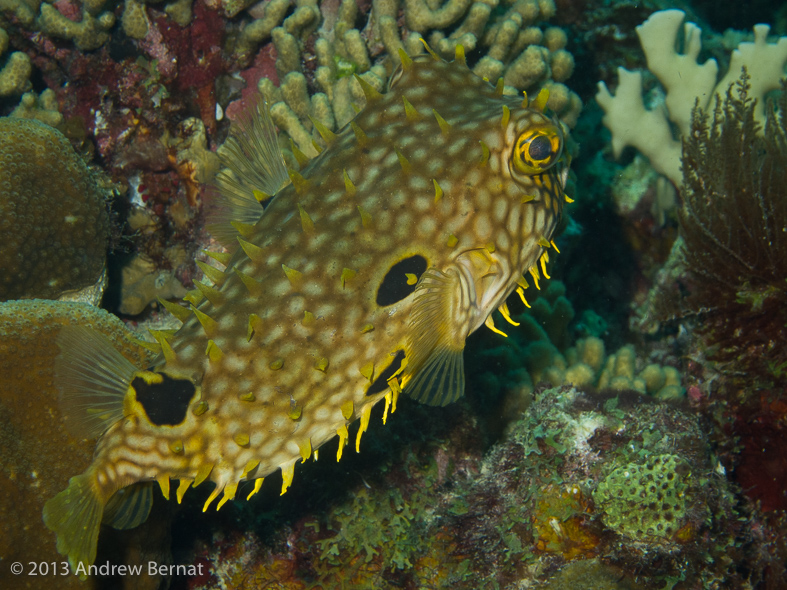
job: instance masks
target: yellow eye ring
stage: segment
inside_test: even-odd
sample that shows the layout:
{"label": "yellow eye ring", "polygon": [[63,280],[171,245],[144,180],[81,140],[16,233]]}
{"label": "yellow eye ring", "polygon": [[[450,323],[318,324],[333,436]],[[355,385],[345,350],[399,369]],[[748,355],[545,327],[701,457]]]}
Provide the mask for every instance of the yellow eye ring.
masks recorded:
{"label": "yellow eye ring", "polygon": [[529,175],[542,173],[553,165],[560,156],[562,149],[562,135],[556,128],[548,127],[527,130],[518,137],[513,153],[513,163],[518,172]]}

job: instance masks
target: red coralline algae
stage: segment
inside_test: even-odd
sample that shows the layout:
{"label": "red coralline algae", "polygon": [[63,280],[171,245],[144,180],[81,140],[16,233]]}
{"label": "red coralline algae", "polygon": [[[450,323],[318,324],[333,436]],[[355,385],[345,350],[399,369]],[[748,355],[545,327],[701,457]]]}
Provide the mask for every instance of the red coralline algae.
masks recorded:
{"label": "red coralline algae", "polygon": [[197,0],[193,6],[193,18],[188,27],[181,27],[164,15],[153,19],[154,25],[161,34],[164,46],[173,54],[176,63],[177,73],[172,86],[172,91],[179,94],[185,94],[198,107],[201,118],[211,135],[216,130],[214,85],[216,78],[227,71],[228,65],[222,56],[221,50],[225,28],[225,22],[214,9],[209,8],[202,0]]}

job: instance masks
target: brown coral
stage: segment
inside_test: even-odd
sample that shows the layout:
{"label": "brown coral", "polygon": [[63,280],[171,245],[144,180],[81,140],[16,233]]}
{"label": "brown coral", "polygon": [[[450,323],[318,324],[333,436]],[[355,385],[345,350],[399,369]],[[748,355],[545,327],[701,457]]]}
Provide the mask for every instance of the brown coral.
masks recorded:
{"label": "brown coral", "polygon": [[85,164],[76,154],[66,138],[57,130],[35,120],[0,118],[0,236],[0,300],[36,297],[55,298],[64,292],[75,290],[94,284],[99,278],[103,270],[108,240],[109,220],[105,204],[105,196]]}
{"label": "brown coral", "polygon": [[[28,562],[56,562],[59,568],[63,558],[56,552],[54,534],[44,527],[41,515],[44,503],[67,484],[68,478],[89,465],[95,442],[74,439],[66,430],[59,410],[53,372],[54,359],[59,350],[55,339],[63,325],[87,325],[101,332],[133,362],[144,366],[153,359],[151,352],[129,340],[122,322],[106,312],[84,304],[33,300],[0,303],[0,408],[3,418],[0,424],[0,501],[0,555],[5,563],[22,562],[29,574]],[[166,531],[157,531],[153,536],[149,528],[144,543],[134,542],[133,551],[123,555],[129,547],[130,536],[145,534],[145,528],[105,544],[105,550],[120,551],[113,559],[145,562],[147,558],[159,560],[167,539]],[[0,577],[3,589],[38,587],[40,578],[25,575],[10,576],[7,569]],[[48,577],[47,588],[95,588],[98,584],[80,582],[76,575]],[[127,588],[156,588],[160,580],[155,577],[141,576],[129,580]]]}

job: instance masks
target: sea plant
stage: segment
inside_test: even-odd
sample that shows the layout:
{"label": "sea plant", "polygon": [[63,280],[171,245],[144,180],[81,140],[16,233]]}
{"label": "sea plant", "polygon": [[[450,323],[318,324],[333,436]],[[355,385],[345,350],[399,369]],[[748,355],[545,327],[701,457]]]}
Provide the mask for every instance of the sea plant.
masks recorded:
{"label": "sea plant", "polygon": [[749,78],[745,70],[739,80],[729,88],[723,101],[717,98],[713,114],[694,108],[690,136],[684,140],[682,161],[684,181],[680,214],[684,275],[671,299],[672,315],[694,315],[709,358],[717,362],[718,368],[728,373],[746,374],[749,384],[772,386],[787,380],[787,195],[787,81],[783,81],[779,99],[768,105],[764,129],[754,118],[755,101],[749,95]]}

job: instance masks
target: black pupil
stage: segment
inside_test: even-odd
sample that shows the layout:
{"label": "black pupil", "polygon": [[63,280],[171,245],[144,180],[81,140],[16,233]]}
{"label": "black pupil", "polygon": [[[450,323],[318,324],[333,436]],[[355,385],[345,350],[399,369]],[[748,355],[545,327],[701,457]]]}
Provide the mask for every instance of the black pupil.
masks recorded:
{"label": "black pupil", "polygon": [[532,140],[529,145],[528,152],[530,158],[535,161],[540,161],[548,159],[552,154],[552,146],[550,140],[544,135],[540,135]]}

